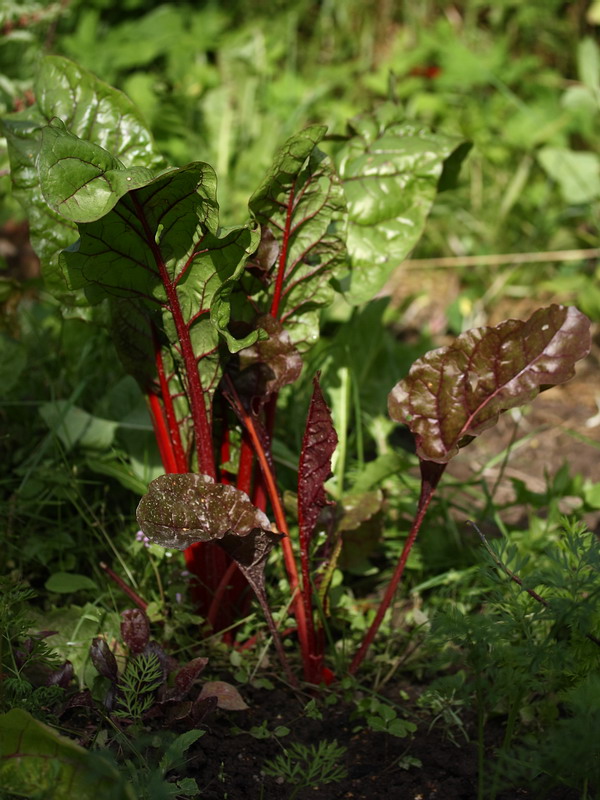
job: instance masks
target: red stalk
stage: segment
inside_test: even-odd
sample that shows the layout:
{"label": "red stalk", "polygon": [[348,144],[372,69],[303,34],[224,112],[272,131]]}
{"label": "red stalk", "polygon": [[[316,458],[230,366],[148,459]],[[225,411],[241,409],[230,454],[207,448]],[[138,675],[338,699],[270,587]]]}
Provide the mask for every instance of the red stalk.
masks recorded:
{"label": "red stalk", "polygon": [[285,226],[284,226],[282,242],[278,265],[278,270],[274,292],[270,313],[272,317],[277,318],[280,304],[285,273],[291,228],[291,221],[294,208],[295,190],[295,184],[293,184],[288,199]]}
{"label": "red stalk", "polygon": [[148,603],[141,598],[135,591],[124,582],[122,578],[115,573],[105,562],[99,562],[99,566],[122,590],[136,605],[139,608],[144,611],[148,608]]}
{"label": "red stalk", "polygon": [[159,248],[146,218],[141,204],[136,196],[136,191],[131,191],[131,197],[154,258],[159,275],[166,291],[168,306],[172,316],[181,349],[187,380],[187,390],[193,421],[194,435],[199,471],[216,480],[216,471],[212,446],[212,434],[197,362],[192,345],[190,331],[185,322],[174,283],[169,276]]}
{"label": "red stalk", "polygon": [[166,473],[178,473],[179,471],[170,436],[166,425],[162,407],[158,396],[150,392],[147,396],[152,423],[161,458],[162,463]]}
{"label": "red stalk", "polygon": [[250,496],[251,492],[253,467],[254,463],[254,453],[250,439],[246,431],[243,431],[239,459],[239,467],[237,477],[236,488]]}
{"label": "red stalk", "polygon": [[447,464],[439,464],[428,461],[420,461],[421,477],[421,489],[415,518],[394,573],[387,588],[374,619],[362,642],[349,668],[349,673],[354,674],[363,660],[375,636],[392,601],[397,588],[402,577],[405,566],[439,481]]}
{"label": "red stalk", "polygon": [[180,473],[186,473],[188,469],[187,459],[183,447],[179,429],[167,380],[165,373],[160,344],[158,338],[156,330],[153,325],[152,329],[155,352],[155,361],[163,403],[164,412],[166,417],[171,448],[176,464],[176,468],[170,471]]}
{"label": "red stalk", "polygon": [[240,418],[249,437],[259,462],[278,530],[285,535],[281,542],[285,566],[293,599],[292,604],[298,627],[298,633],[303,660],[305,680],[312,682],[314,678],[315,667],[314,640],[314,630],[312,614],[307,616],[300,592],[300,583],[287,523],[272,468],[251,416],[244,408],[230,379],[226,377],[227,390],[232,407]]}

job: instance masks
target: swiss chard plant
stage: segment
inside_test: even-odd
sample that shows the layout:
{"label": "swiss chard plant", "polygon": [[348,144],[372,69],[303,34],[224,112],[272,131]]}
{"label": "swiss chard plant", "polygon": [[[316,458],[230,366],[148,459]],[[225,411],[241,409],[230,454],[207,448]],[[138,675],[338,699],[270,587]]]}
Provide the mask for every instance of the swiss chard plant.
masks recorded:
{"label": "swiss chard plant", "polygon": [[[264,570],[272,548],[282,548],[306,681],[317,683],[331,675],[324,663],[323,614],[327,614],[327,590],[343,541],[343,526],[325,488],[338,438],[316,375],[299,459],[297,491],[297,537],[288,524],[272,452],[279,393],[300,378],[306,354],[318,339],[321,312],[337,294],[356,306],[372,299],[418,240],[437,191],[451,183],[468,148],[464,143],[402,121],[399,109],[391,104],[350,122],[346,134],[335,138],[335,157],[327,155],[326,128],[315,124],[286,141],[248,204],[248,219],[235,227],[221,225],[215,170],[204,161],[168,169],[154,149],[148,129],[128,98],[66,59],[49,57],[43,61],[35,89],[36,104],[2,121],[11,159],[14,190],[29,215],[32,240],[42,261],[47,285],[69,305],[107,304],[118,357],[145,393],[165,474],[152,482],[138,509],[138,524],[153,542],[184,550],[199,609],[214,630],[231,630],[243,612],[248,584],[261,604],[288,680],[295,681],[268,606]],[[501,412],[529,401],[541,390],[571,378],[575,362],[590,350],[589,321],[575,308],[553,306],[537,311],[527,322],[512,321],[464,333],[452,345],[421,358],[390,393],[389,415],[414,433],[423,483],[415,520],[378,612],[352,662],[351,673],[359,667],[390,604],[423,519],[447,463],[469,441],[496,422]],[[325,529],[325,541],[314,534]]]}

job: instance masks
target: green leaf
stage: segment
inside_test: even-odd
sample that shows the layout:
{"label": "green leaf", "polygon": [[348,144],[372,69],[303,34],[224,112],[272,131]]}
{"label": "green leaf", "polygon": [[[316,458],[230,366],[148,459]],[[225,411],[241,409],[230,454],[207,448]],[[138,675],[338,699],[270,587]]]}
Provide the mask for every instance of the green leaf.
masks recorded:
{"label": "green leaf", "polygon": [[107,763],[103,764],[102,774],[98,774],[98,762],[92,759],[85,749],[71,740],[58,734],[54,729],[36,720],[27,712],[21,709],[13,709],[0,717],[0,783],[4,792],[23,797],[33,797],[43,793],[54,800],[71,800],[76,797],[80,800],[107,800],[111,797],[115,800],[133,800],[132,790],[123,784],[116,770]]}
{"label": "green leaf", "polygon": [[72,133],[109,151],[126,167],[143,166],[152,169],[162,166],[161,158],[155,154],[150,133],[138,110],[126,96],[67,59],[56,56],[49,56],[42,59],[35,86],[36,104],[24,111],[8,116],[2,120],[2,131],[7,139],[14,193],[28,215],[32,244],[42,262],[46,284],[52,291],[64,294],[68,288],[58,266],[58,253],[77,239],[77,227],[46,204],[41,190],[36,166],[44,126],[57,116]]}
{"label": "green leaf", "polygon": [[350,125],[350,138],[336,158],[348,206],[348,223],[347,244],[351,265],[351,272],[342,285],[349,302],[358,304],[371,300],[383,286],[395,267],[403,261],[419,239],[436,195],[446,160],[454,155],[451,171],[455,174],[468,149],[458,138],[433,133],[421,126],[399,121],[397,108],[391,104],[382,107],[372,116],[355,118]]}
{"label": "green leaf", "polygon": [[318,339],[318,315],[321,308],[331,303],[334,294],[329,281],[338,274],[345,262],[345,219],[346,209],[343,191],[330,159],[317,148],[327,129],[322,126],[312,126],[290,138],[276,156],[271,170],[249,201],[250,211],[263,227],[263,238],[272,237],[271,252],[276,255],[269,269],[263,269],[263,279],[270,282],[269,290],[259,294],[258,302],[263,313],[270,313],[280,320],[290,335],[293,344],[300,350],[305,350]]}
{"label": "green leaf", "polygon": [[569,380],[574,374],[574,364],[588,354],[591,346],[590,321],[574,307],[554,305],[536,311],[528,321],[508,320],[495,327],[482,327],[465,332],[450,345],[430,352],[413,364],[407,378],[397,384],[389,395],[388,409],[392,419],[407,425],[415,436],[418,456],[424,461],[446,464],[458,452],[459,448],[496,423],[501,412],[529,402],[542,390]]}
{"label": "green leaf", "polygon": [[97,589],[96,583],[87,576],[73,573],[58,572],[51,575],[44,584],[46,590],[53,592],[67,594],[87,589],[92,591]]}
{"label": "green leaf", "polygon": [[177,767],[183,762],[186,753],[190,746],[205,734],[204,730],[193,729],[178,735],[168,747],[160,761],[160,768],[164,774]]}
{"label": "green leaf", "polygon": [[[191,429],[201,403],[208,410],[220,376],[221,365],[218,350],[220,334],[234,340],[227,330],[227,288],[242,275],[246,259],[258,246],[258,232],[248,225],[219,232],[215,171],[208,165],[197,161],[181,169],[170,171],[119,197],[115,205],[100,218],[85,222],[112,203],[125,186],[122,180],[111,177],[111,185],[118,188],[105,194],[101,186],[99,199],[85,194],[86,204],[81,210],[70,204],[68,211],[78,222],[80,241],[62,253],[60,259],[73,289],[84,288],[89,301],[93,303],[110,298],[119,352],[146,392],[156,384],[155,350],[160,346],[169,388],[178,418],[188,421],[182,424],[185,452],[190,452]],[[65,159],[59,182],[44,179],[44,190],[49,201],[58,207],[69,192],[76,196],[86,180],[76,159]],[[105,167],[113,165],[116,173],[132,177],[107,155],[97,153]],[[258,330],[238,341],[238,347],[248,346],[258,339]],[[53,137],[44,140],[49,162],[55,155]],[[59,134],[76,152],[81,145],[76,138]],[[215,299],[218,295],[219,319],[215,319]],[[95,177],[90,185],[104,181],[104,176]],[[196,371],[200,380],[200,388],[194,385]],[[144,363],[136,366],[138,354]],[[189,410],[195,402],[194,417]],[[47,156],[44,148],[41,162]]]}
{"label": "green leaf", "polygon": [[113,443],[115,432],[118,427],[117,422],[96,417],[67,401],[59,400],[42,404],[39,409],[40,414],[48,426],[61,441],[68,452],[76,445],[97,450],[105,450]]}
{"label": "green leaf", "polygon": [[597,94],[600,90],[600,50],[595,40],[590,37],[585,37],[580,42],[577,49],[578,75],[581,81],[586,87]]}
{"label": "green leaf", "polygon": [[567,203],[578,204],[588,203],[600,197],[600,160],[596,154],[591,152],[576,152],[566,148],[554,147],[544,147],[538,151],[538,159],[541,165],[550,177],[558,183],[564,199]]}
{"label": "green leaf", "polygon": [[69,132],[62,121],[56,118],[42,130],[42,141],[38,162],[38,174],[44,198],[50,207],[62,216],[73,222],[92,222],[107,214],[124,194],[148,183],[153,177],[152,172],[142,167],[124,168],[121,162],[100,146],[80,138]]}

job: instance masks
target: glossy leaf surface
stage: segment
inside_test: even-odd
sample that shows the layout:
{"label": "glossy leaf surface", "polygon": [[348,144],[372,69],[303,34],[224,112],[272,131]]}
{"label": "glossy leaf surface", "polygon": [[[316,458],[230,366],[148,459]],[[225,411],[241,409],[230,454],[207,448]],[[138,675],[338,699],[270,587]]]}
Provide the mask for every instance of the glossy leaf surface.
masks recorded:
{"label": "glossy leaf surface", "polygon": [[470,330],[458,337],[451,346],[432,351],[413,364],[407,378],[397,384],[389,395],[389,413],[394,420],[406,424],[415,436],[418,456],[423,460],[445,464],[473,437],[495,424],[501,412],[531,401],[541,390],[568,380],[574,375],[574,364],[589,353],[590,346],[590,321],[574,307],[554,306],[538,310],[528,321],[508,320],[495,327],[486,327]]}
{"label": "glossy leaf surface", "polygon": [[46,281],[52,290],[63,292],[67,289],[58,266],[58,253],[77,239],[76,225],[47,206],[41,191],[37,170],[37,159],[40,148],[43,128],[56,116],[63,121],[72,133],[109,151],[126,167],[143,167],[154,169],[161,165],[161,160],[154,152],[151,136],[137,108],[126,96],[67,59],[56,56],[48,56],[42,60],[34,89],[37,103],[31,107],[2,119],[2,131],[7,138],[14,194],[28,213],[31,241],[42,262]]}
{"label": "glossy leaf surface", "polygon": [[416,124],[399,121],[399,109],[392,105],[384,105],[372,116],[355,118],[349,126],[351,137],[336,158],[348,206],[348,222],[347,243],[351,270],[345,291],[348,301],[357,304],[371,300],[383,286],[393,269],[403,261],[419,239],[436,194],[446,160],[454,153],[459,161],[467,153],[459,139],[438,134]]}
{"label": "glossy leaf surface", "polygon": [[181,475],[163,475],[151,482],[147,495],[138,504],[137,517],[139,525],[149,539],[159,545],[183,550],[196,542],[220,541],[228,534],[241,539],[262,530],[276,542],[280,536],[272,533],[267,516],[253,505],[246,494],[229,485],[213,483],[203,475],[189,473]]}

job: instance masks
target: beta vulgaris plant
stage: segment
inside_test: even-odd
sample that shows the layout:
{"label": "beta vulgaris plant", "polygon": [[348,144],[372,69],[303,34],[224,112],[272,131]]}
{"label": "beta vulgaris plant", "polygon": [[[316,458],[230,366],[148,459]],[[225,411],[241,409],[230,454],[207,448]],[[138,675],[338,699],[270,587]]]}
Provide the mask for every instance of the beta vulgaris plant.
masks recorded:
{"label": "beta vulgaris plant", "polygon": [[[109,304],[115,345],[122,362],[145,393],[166,475],[154,480],[138,506],[138,524],[152,542],[184,550],[188,568],[197,580],[196,599],[201,613],[216,631],[235,626],[246,582],[253,589],[264,612],[287,677],[295,682],[271,615],[265,591],[264,565],[273,546],[282,547],[306,680],[315,683],[332,676],[324,664],[324,634],[316,611],[326,609],[327,588],[339,550],[338,518],[330,513],[325,544],[315,545],[314,534],[321,511],[329,503],[324,489],[337,439],[317,376],[298,462],[298,545],[291,542],[271,451],[279,391],[299,378],[303,356],[319,337],[319,314],[339,292],[353,305],[370,301],[418,240],[436,192],[448,187],[469,147],[463,143],[401,121],[399,109],[392,103],[350,123],[345,137],[337,137],[335,160],[320,149],[327,130],[315,124],[289,139],[274,159],[271,170],[249,200],[249,222],[233,227],[220,227],[215,171],[203,161],[165,170],[138,111],[126,97],[66,59],[48,56],[42,64],[35,88],[36,104],[3,120],[11,161],[14,191],[29,215],[32,241],[41,259],[47,285],[68,304]],[[390,604],[423,519],[447,463],[469,441],[496,422],[500,413],[531,400],[539,391],[570,379],[576,362],[590,351],[589,322],[577,309],[555,305],[538,311],[526,322],[512,320],[464,333],[451,345],[423,356],[389,394],[391,418],[409,427],[416,439],[422,486],[414,523],[377,614],[350,666],[352,674],[361,663]],[[266,516],[269,503],[276,525]]]}

